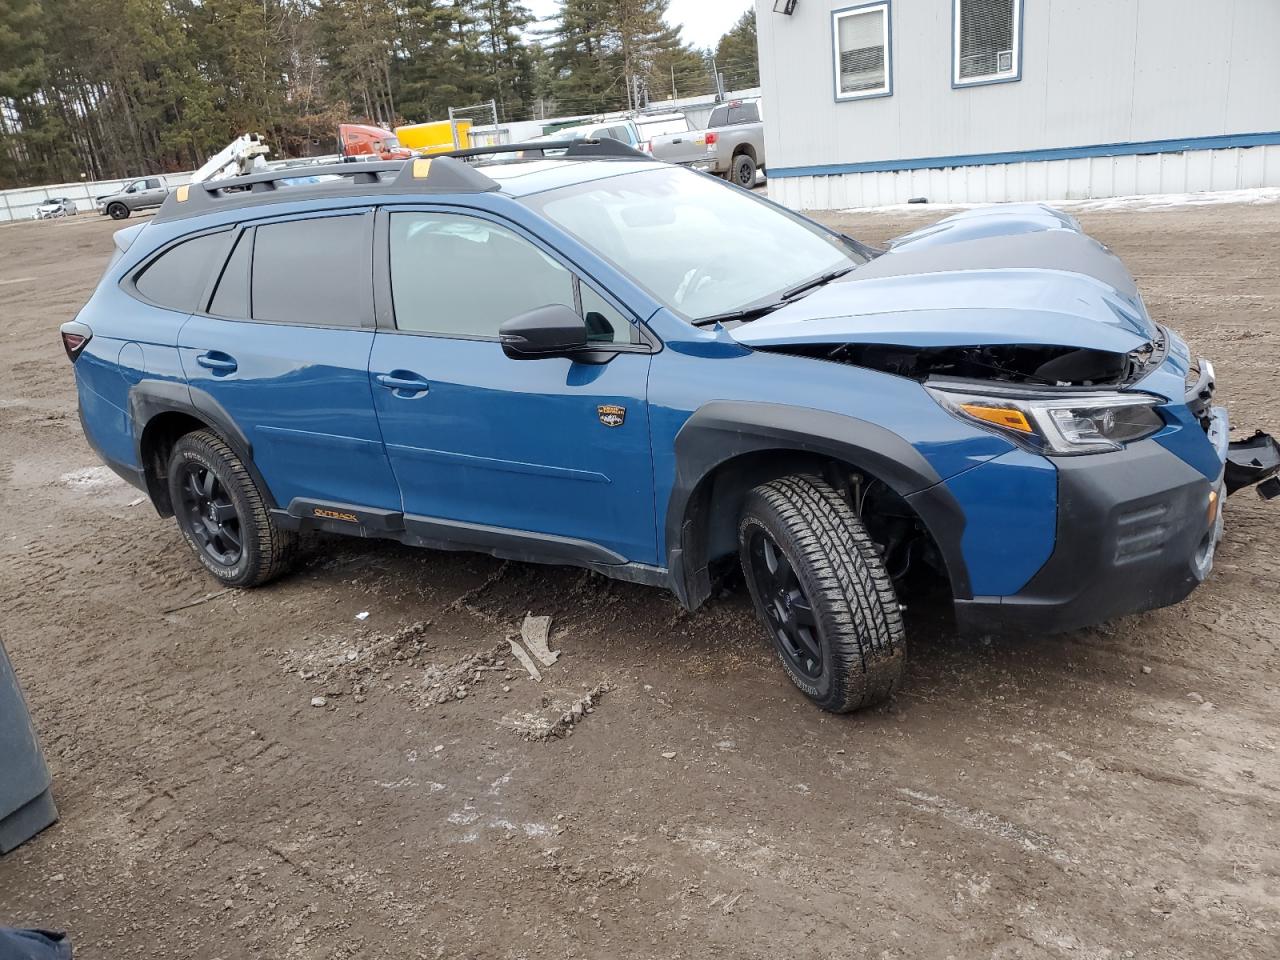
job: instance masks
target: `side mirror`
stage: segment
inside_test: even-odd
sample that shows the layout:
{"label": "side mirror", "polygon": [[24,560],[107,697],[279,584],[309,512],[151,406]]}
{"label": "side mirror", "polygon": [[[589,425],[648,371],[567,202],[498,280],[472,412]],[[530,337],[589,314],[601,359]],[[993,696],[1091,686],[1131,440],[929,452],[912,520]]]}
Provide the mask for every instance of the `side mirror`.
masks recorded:
{"label": "side mirror", "polygon": [[499,334],[504,353],[511,359],[539,359],[567,356],[588,348],[588,332],[585,320],[567,305],[556,304],[537,308],[509,319],[500,325]]}

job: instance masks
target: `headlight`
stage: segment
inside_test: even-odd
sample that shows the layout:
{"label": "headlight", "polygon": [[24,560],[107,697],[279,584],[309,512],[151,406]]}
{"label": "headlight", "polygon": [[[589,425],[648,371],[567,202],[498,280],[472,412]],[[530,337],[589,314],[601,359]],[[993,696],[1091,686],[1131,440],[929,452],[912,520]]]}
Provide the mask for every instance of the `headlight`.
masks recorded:
{"label": "headlight", "polygon": [[984,395],[958,391],[951,388],[925,387],[936,400],[957,417],[992,430],[1024,447],[1045,455],[1075,455],[1119,450],[1124,444],[1149,437],[1163,428],[1164,422],[1155,408],[1160,401],[1150,396],[1136,394],[1092,393],[1053,398],[996,394]]}

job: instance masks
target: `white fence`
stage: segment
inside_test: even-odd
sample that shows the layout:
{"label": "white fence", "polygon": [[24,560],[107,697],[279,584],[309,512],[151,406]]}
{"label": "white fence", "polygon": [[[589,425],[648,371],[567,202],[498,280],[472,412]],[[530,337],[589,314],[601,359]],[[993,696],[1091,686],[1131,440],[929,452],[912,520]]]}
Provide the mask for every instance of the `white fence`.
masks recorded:
{"label": "white fence", "polygon": [[[0,222],[33,219],[38,206],[48,203],[52,198],[66,197],[75,201],[80,214],[96,212],[96,197],[115,192],[138,178],[133,177],[123,180],[85,181],[0,191]],[[163,179],[172,188],[189,181],[191,173],[167,174]]]}

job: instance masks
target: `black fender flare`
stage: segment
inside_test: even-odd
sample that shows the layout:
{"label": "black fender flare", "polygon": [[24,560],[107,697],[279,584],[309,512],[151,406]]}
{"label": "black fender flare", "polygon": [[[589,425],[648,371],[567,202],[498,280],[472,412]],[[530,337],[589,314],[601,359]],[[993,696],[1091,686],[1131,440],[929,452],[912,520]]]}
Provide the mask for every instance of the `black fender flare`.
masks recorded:
{"label": "black fender flare", "polygon": [[185,414],[203,423],[221,436],[244,463],[270,508],[278,507],[270,490],[253,459],[253,445],[234,419],[218,401],[207,392],[178,381],[143,379],[129,389],[128,408],[133,431],[136,461],[143,465],[149,494],[162,515],[166,515],[160,504],[167,502],[167,492],[159,499],[154,484],[159,482],[144,457],[143,440],[148,425],[157,415],[174,412]]}
{"label": "black fender flare", "polygon": [[968,573],[960,547],[965,525],[964,512],[932,466],[911,443],[880,425],[854,417],[820,410],[752,401],[711,401],[694,412],[677,433],[674,443],[676,475],[665,518],[667,564],[672,588],[686,608],[695,609],[711,594],[705,543],[700,543],[699,494],[707,495],[705,481],[723,464],[744,454],[781,450],[849,463],[880,479],[911,505],[943,554],[954,596],[963,599],[971,596]]}

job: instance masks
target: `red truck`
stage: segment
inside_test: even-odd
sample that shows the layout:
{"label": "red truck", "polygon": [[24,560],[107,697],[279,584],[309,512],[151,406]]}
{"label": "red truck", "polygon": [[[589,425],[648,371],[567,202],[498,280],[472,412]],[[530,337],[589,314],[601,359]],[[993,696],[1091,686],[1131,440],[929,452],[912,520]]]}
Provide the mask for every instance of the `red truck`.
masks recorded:
{"label": "red truck", "polygon": [[339,129],[339,153],[344,157],[366,157],[383,160],[404,159],[414,156],[414,151],[401,146],[395,134],[390,130],[372,125],[362,124],[340,124]]}

